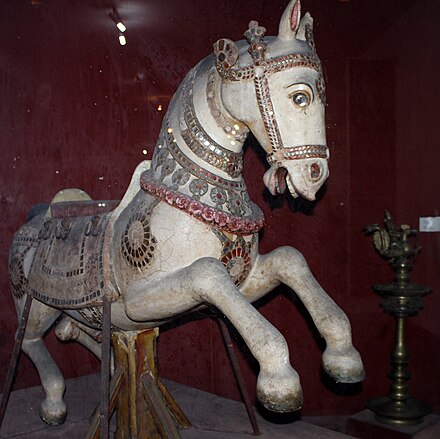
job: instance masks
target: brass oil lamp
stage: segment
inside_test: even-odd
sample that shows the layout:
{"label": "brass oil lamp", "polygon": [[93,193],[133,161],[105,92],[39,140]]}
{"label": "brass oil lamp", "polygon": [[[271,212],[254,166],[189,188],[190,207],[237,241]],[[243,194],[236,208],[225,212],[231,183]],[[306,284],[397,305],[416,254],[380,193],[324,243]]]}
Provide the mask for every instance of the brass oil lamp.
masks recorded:
{"label": "brass oil lamp", "polygon": [[381,256],[389,261],[395,273],[395,277],[393,283],[381,285],[374,285],[373,289],[382,299],[380,303],[385,312],[394,316],[396,321],[395,345],[391,357],[391,371],[388,377],[392,380],[389,395],[375,398],[368,401],[367,408],[374,412],[377,420],[386,424],[399,425],[408,425],[417,424],[423,421],[423,417],[431,412],[431,408],[422,401],[409,397],[409,384],[410,374],[408,369],[409,359],[408,349],[406,343],[406,318],[417,314],[422,309],[422,297],[429,293],[430,289],[421,285],[410,283],[411,262],[420,250],[420,247],[413,243],[417,232],[406,225],[396,226],[390,213],[386,210],[384,219],[385,229],[380,228],[377,224],[366,226],[365,232],[373,235],[374,246]]}

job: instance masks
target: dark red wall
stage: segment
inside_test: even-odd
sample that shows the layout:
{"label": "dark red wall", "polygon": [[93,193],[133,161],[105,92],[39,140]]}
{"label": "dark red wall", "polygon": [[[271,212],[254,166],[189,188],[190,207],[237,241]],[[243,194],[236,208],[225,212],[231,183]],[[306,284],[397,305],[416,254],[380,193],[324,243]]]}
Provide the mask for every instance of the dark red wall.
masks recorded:
{"label": "dark red wall", "polygon": [[[357,393],[344,387],[335,389],[320,379],[321,343],[301,305],[282,287],[261,304],[261,312],[282,331],[290,346],[292,363],[301,376],[305,397],[304,414],[346,414],[361,410],[367,398],[388,393],[388,361],[393,342],[393,319],[382,312],[370,285],[392,281],[392,272],[373,250],[371,239],[362,234],[363,225],[382,221],[385,208],[390,209],[398,222],[418,227],[418,217],[439,215],[438,177],[440,134],[437,108],[440,96],[438,51],[440,40],[437,23],[440,5],[436,0],[303,0],[303,7],[315,17],[315,35],[319,53],[325,67],[329,102],[327,115],[328,141],[331,151],[331,176],[317,203],[291,202],[284,198],[271,199],[263,189],[262,176],[267,166],[254,145],[248,147],[245,172],[252,198],[264,209],[268,225],[263,234],[261,246],[263,253],[286,243],[302,250],[319,281],[344,309],[352,320],[354,341],[363,356],[368,377]],[[164,111],[170,98],[188,69],[211,51],[212,43],[221,37],[240,39],[250,19],[257,19],[272,34],[277,32],[278,20],[288,0],[230,0],[220,1],[138,0],[113,1],[76,0],[5,0],[0,3],[0,142],[2,154],[0,162],[0,277],[2,297],[0,312],[0,383],[4,380],[17,322],[7,282],[7,254],[14,231],[23,223],[32,205],[49,201],[59,189],[79,186],[96,199],[121,198],[137,163],[151,155]],[[232,398],[240,397],[215,323],[205,319],[162,331],[159,343],[159,363],[162,376]],[[440,235],[424,233],[418,237],[423,250],[418,258],[413,279],[434,289],[420,315],[410,319],[408,330],[412,378],[410,392],[440,410],[440,322]],[[98,362],[80,346],[60,344],[51,333],[46,342],[67,378],[98,371]],[[38,384],[37,376],[30,362],[23,355],[14,388]],[[127,26],[127,46],[119,46],[116,27],[107,15],[114,4]],[[244,348],[240,356],[249,388],[254,393],[256,364]]]}

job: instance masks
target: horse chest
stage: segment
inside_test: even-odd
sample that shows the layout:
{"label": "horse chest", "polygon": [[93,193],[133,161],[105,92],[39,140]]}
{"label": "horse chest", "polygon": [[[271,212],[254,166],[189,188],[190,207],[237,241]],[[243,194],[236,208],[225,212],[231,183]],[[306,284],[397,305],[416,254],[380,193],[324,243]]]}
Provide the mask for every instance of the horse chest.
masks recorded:
{"label": "horse chest", "polygon": [[243,282],[250,270],[253,259],[257,251],[257,235],[239,236],[223,232],[192,217],[165,203],[153,201],[150,197],[140,196],[120,219],[120,224],[116,225],[114,244],[116,251],[113,258],[118,261],[115,265],[117,273],[116,277],[121,291],[129,287],[132,282],[138,282],[143,279],[159,277],[190,265],[200,258],[209,257],[221,260],[227,269],[235,283],[239,285]]}

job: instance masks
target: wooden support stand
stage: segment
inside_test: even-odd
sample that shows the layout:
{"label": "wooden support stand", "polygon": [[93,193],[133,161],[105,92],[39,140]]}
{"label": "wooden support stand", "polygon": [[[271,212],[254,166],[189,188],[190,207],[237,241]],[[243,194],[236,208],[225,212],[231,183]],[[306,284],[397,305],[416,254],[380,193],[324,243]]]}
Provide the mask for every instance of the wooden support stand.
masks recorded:
{"label": "wooden support stand", "polygon": [[[115,371],[110,384],[110,394],[109,409],[110,415],[116,408],[117,425],[114,439],[174,439],[181,438],[177,427],[186,428],[191,426],[190,422],[159,379],[156,366],[156,339],[158,335],[158,328],[137,332],[112,332],[112,342],[114,351]],[[100,412],[98,407],[93,416],[86,439],[97,439],[99,435]]]}
{"label": "wooden support stand", "polygon": [[[110,301],[105,299],[103,304],[104,314],[102,349],[101,380],[102,389],[101,402],[92,416],[85,439],[109,439],[109,419],[116,409],[117,424],[114,439],[180,439],[178,428],[191,428],[190,422],[158,377],[156,363],[156,342],[159,332],[158,328],[141,331],[115,331],[111,334],[110,311]],[[220,318],[219,323],[221,332],[248,414],[255,436],[260,434],[256,418],[244,382],[234,350],[232,341],[226,325]],[[28,295],[16,337],[16,341],[0,406],[0,428],[3,420],[22,343],[32,298]],[[115,366],[113,375],[110,381],[110,339],[112,339]]]}

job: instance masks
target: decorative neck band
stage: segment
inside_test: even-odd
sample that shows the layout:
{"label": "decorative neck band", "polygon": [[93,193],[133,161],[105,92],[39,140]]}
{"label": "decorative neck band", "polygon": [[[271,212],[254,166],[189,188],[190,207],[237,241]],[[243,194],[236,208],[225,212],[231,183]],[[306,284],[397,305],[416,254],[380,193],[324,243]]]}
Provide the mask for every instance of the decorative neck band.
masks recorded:
{"label": "decorative neck band", "polygon": [[182,152],[174,136],[169,120],[166,118],[162,132],[164,143],[165,141],[166,148],[164,148],[164,156],[169,152],[175,161],[184,169],[196,177],[204,180],[208,183],[226,190],[243,192],[247,190],[244,182],[242,179],[238,180],[230,180],[219,176],[201,167]]}
{"label": "decorative neck band", "polygon": [[261,210],[253,203],[251,203],[252,213],[250,216],[236,216],[205,204],[186,195],[171,189],[164,184],[159,182],[153,178],[149,171],[145,171],[141,176],[140,183],[142,189],[151,195],[163,201],[176,208],[184,211],[198,220],[210,225],[221,231],[243,236],[250,235],[258,232],[264,225],[264,216]]}
{"label": "decorative neck band", "polygon": [[[235,178],[241,175],[243,167],[243,161],[242,152],[234,152],[225,148],[213,140],[201,125],[195,113],[193,101],[193,89],[195,74],[195,69],[188,79],[183,89],[183,111],[184,121],[187,128],[181,132],[182,137],[190,150],[202,160],[229,175],[230,177]],[[236,141],[232,139],[231,144],[234,145]]]}
{"label": "decorative neck band", "polygon": [[233,139],[239,143],[243,143],[249,133],[248,127],[241,122],[233,118],[222,104],[221,99],[221,80],[219,76],[216,72],[216,68],[213,66],[209,73],[206,89],[206,94],[209,108],[211,114],[218,126],[222,128],[225,134],[228,139]]}

